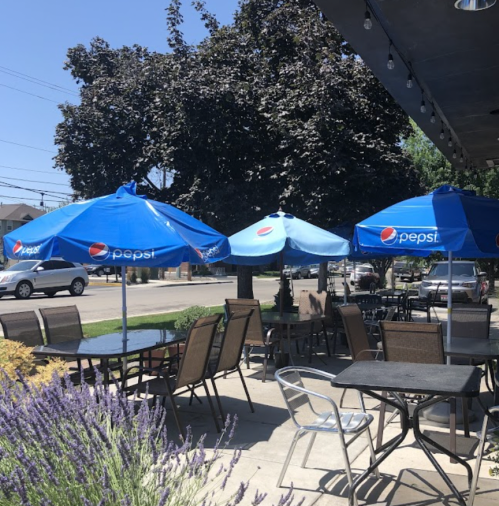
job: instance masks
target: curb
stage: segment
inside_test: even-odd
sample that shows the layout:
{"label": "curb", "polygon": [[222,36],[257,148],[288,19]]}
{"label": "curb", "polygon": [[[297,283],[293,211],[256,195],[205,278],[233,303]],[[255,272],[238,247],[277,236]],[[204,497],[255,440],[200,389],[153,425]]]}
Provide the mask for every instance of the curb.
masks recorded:
{"label": "curb", "polygon": [[[148,283],[142,284],[142,283],[126,286],[147,286],[161,288],[166,288],[178,286],[193,286],[215,284],[224,284],[235,283],[231,280],[225,280],[223,281],[214,281],[174,282],[168,282],[164,283],[164,284],[160,282],[156,283]],[[88,286],[94,286],[121,287],[122,285],[121,283],[111,282],[113,283],[100,282],[96,282],[90,281]]]}

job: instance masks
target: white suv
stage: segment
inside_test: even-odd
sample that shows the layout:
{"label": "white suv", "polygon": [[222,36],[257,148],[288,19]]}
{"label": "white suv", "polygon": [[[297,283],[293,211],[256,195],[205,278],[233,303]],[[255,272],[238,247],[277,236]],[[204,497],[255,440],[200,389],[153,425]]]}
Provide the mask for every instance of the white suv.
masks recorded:
{"label": "white suv", "polygon": [[67,290],[74,296],[78,296],[82,294],[89,281],[87,273],[85,269],[81,264],[69,262],[59,259],[45,260],[47,261],[33,260],[25,260],[15,264],[4,271],[0,272],[0,298],[6,295],[13,295],[19,299],[27,299],[34,293],[39,292],[43,293],[52,298],[58,291]]}

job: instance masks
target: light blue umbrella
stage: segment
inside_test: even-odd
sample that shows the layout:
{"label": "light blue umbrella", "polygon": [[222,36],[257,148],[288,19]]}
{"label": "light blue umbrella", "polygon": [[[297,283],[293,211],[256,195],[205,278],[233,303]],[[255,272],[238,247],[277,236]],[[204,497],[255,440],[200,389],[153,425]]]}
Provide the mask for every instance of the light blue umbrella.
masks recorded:
{"label": "light blue umbrella", "polygon": [[124,340],[126,340],[126,285],[125,266],[142,267],[175,267],[184,262],[195,264],[213,263],[227,257],[230,252],[228,239],[205,224],[172,206],[151,200],[136,194],[136,182],[118,188],[115,194],[69,205],[51,212],[11,232],[4,237],[4,255],[13,259],[36,259],[45,260],[55,256],[62,256],[65,260],[86,263],[98,263],[122,267],[123,327]]}
{"label": "light blue umbrella", "polygon": [[448,280],[448,310],[447,341],[450,345],[452,302],[452,256],[470,258],[483,257],[487,258],[499,256],[498,240],[499,226],[499,200],[476,196],[474,191],[463,190],[449,185],[444,185],[428,195],[409,199],[389,207],[377,213],[356,225],[353,243],[363,251],[377,253],[385,252],[392,255],[426,256],[437,250],[449,258]]}

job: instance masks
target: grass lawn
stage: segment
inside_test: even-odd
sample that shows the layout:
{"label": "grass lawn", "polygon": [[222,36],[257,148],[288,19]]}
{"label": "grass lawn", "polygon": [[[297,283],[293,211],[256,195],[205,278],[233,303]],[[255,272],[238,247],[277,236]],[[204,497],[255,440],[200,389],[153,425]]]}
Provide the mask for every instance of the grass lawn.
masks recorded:
{"label": "grass lawn", "polygon": [[[181,311],[174,312],[134,317],[127,318],[127,330],[153,329],[167,329],[174,330],[174,324]],[[82,325],[83,331],[85,337],[94,337],[99,335],[122,332],[122,319],[114,319],[112,320],[106,320]],[[214,306],[210,308],[213,314],[223,314],[224,310],[223,306]],[[261,306],[263,311],[268,311],[272,308],[272,304],[265,304]]]}

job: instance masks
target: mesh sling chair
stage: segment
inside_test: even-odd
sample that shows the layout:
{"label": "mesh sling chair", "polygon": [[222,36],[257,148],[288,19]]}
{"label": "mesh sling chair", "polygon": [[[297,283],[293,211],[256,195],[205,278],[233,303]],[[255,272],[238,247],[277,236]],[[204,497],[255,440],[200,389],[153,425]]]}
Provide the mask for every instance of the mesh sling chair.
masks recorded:
{"label": "mesh sling chair", "polygon": [[4,314],[0,315],[0,322],[3,330],[4,338],[20,342],[29,347],[44,346],[43,336],[38,318],[34,310],[14,313]]}
{"label": "mesh sling chair", "polygon": [[[367,438],[372,460],[376,459],[369,426],[374,419],[372,415],[366,413],[361,395],[359,396],[362,412],[340,412],[335,402],[328,396],[304,387],[301,375],[303,373],[314,379],[324,379],[329,383],[335,376],[326,372],[306,367],[297,367],[291,366],[279,370],[274,374],[277,380],[291,418],[296,426],[296,431],[276,485],[280,487],[298,441],[308,433],[311,433],[311,438],[304,456],[301,466],[305,467],[318,432],[338,435],[345,466],[348,481],[351,487],[353,478],[347,449],[362,433],[366,432]],[[321,405],[328,404],[328,411],[316,411],[317,400],[322,400]],[[376,468],[376,475],[379,479],[379,472]]]}
{"label": "mesh sling chair", "polygon": [[[178,430],[185,440],[185,431],[182,425],[174,398],[187,392],[192,393],[196,386],[202,385],[205,391],[217,431],[220,432],[220,428],[205,378],[208,362],[216,331],[222,315],[213,315],[197,319],[190,328],[178,366],[178,370],[175,375],[168,367],[149,368],[139,365],[135,365],[127,369],[124,375],[122,386],[122,390],[152,395],[155,403],[158,396],[163,398],[163,407],[166,402],[166,397],[170,398],[172,409]],[[157,376],[152,379],[140,381],[136,384],[126,387],[131,371],[137,369],[142,373],[152,373]]]}
{"label": "mesh sling chair", "polygon": [[[214,343],[210,353],[205,379],[210,379],[216,398],[220,414],[223,420],[225,419],[224,413],[215,380],[224,377],[233,372],[238,372],[251,412],[255,412],[240,366],[241,356],[249,323],[254,310],[250,309],[245,311],[240,311],[230,314],[225,324],[225,329],[221,343]],[[191,396],[191,401],[194,392],[192,391]]]}
{"label": "mesh sling chair", "polygon": [[[43,320],[46,338],[48,344],[55,344],[68,341],[74,341],[84,339],[79,312],[76,306],[69,306],[49,308],[41,308],[40,312]],[[77,359],[77,366],[76,370],[83,374],[86,379],[92,379],[95,372],[91,360],[89,359],[87,368],[82,367],[81,359]]]}
{"label": "mesh sling chair", "polygon": [[[382,321],[380,324],[384,357],[385,361],[432,364],[445,364],[445,359],[442,328],[441,323],[418,323],[414,322]],[[380,418],[378,428],[377,445],[378,449],[382,443],[386,406],[383,402],[380,407]],[[465,430],[469,432],[467,404],[463,401],[462,405]],[[387,423],[391,421],[392,417]]]}
{"label": "mesh sling chair", "polygon": [[[362,313],[357,304],[350,304],[343,306],[339,306],[338,311],[341,316],[351,356],[353,362],[376,360],[382,351],[381,347],[379,342],[377,349],[371,349],[365,324]],[[340,409],[342,406],[346,390],[343,390],[340,400]]]}
{"label": "mesh sling chair", "polygon": [[239,311],[243,311],[252,309],[254,310],[249,323],[245,340],[244,347],[246,352],[245,356],[247,369],[249,365],[250,350],[253,348],[264,348],[264,352],[263,375],[262,382],[266,380],[268,361],[269,356],[280,340],[273,338],[274,329],[270,329],[265,333],[262,321],[260,303],[257,299],[225,299],[227,314]]}
{"label": "mesh sling chair", "polygon": [[[333,328],[332,313],[332,308],[331,297],[329,293],[325,291],[319,292],[318,291],[302,290],[300,294],[298,312],[305,315],[325,315],[327,320],[314,322],[312,325],[312,332],[317,338],[318,345],[320,340],[320,333],[324,334],[325,341],[328,357],[332,356],[331,355],[327,333],[327,328]],[[312,344],[310,336],[309,349],[309,363],[311,360]]]}

